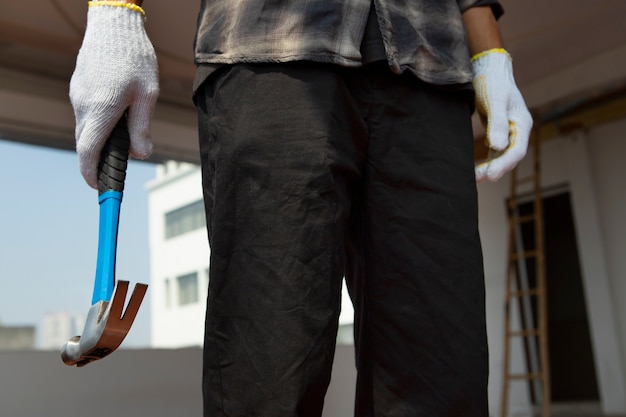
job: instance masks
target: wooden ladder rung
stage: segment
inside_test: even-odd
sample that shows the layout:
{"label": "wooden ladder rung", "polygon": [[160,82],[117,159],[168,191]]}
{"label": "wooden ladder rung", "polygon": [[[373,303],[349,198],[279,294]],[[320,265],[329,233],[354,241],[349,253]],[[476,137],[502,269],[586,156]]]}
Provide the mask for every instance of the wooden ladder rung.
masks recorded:
{"label": "wooden ladder rung", "polygon": [[527,214],[529,215],[517,216],[511,216],[511,217],[515,222],[519,224],[535,221],[536,217],[534,214]]}
{"label": "wooden ladder rung", "polygon": [[516,179],[516,185],[524,184],[527,183],[535,181],[536,177],[536,175],[532,175],[532,174],[525,177],[517,178]]}
{"label": "wooden ladder rung", "polygon": [[537,296],[539,293],[538,289],[534,288],[530,289],[524,290],[509,291],[507,294],[507,298],[525,297],[528,296]]}
{"label": "wooden ladder rung", "polygon": [[524,374],[512,374],[508,375],[508,379],[523,380],[537,380],[542,379],[543,375],[540,373],[526,373]]}
{"label": "wooden ladder rung", "polygon": [[509,256],[510,261],[516,261],[522,259],[526,259],[539,256],[538,255],[538,253],[536,250],[528,251],[527,251],[516,253],[511,253]]}
{"label": "wooden ladder rung", "polygon": [[520,337],[539,336],[540,334],[539,329],[535,328],[531,329],[529,329],[514,331],[509,331],[508,334],[509,337]]}

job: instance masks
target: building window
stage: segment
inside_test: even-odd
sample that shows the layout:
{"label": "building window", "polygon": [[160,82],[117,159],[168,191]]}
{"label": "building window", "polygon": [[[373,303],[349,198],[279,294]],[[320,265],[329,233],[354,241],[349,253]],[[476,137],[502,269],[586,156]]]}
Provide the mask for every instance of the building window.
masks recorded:
{"label": "building window", "polygon": [[198,292],[198,275],[195,271],[194,273],[184,275],[177,278],[178,288],[178,300],[180,306],[191,304],[198,302],[199,297]]}
{"label": "building window", "polygon": [[193,203],[169,212],[165,214],[165,220],[166,224],[165,231],[165,238],[168,239],[201,228],[205,226],[205,220],[204,205],[202,199]]}

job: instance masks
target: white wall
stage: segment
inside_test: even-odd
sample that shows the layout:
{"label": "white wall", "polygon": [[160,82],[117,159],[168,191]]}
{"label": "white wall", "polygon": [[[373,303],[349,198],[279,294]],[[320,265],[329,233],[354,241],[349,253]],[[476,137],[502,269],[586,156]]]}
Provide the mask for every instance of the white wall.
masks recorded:
{"label": "white wall", "polygon": [[[617,322],[617,331],[621,349],[622,366],[626,366],[626,183],[626,119],[616,123],[608,124],[590,132],[588,144],[589,156],[596,197],[602,235],[604,239],[604,244],[607,267],[613,304],[613,309]],[[626,369],[621,369],[624,373],[626,379]]]}
{"label": "white wall", "polygon": [[[626,413],[624,390],[626,352],[626,260],[624,256],[626,229],[626,219],[623,215],[626,201],[624,168],[626,161],[626,120],[592,130],[587,137],[581,134],[566,138],[555,139],[544,144],[542,148],[542,183],[544,187],[566,185],[571,192],[592,337],[602,408],[607,413]],[[479,184],[480,225],[485,263],[491,377],[489,389],[491,415],[499,415],[503,366],[503,342],[504,288],[506,267],[507,231],[505,200],[510,192],[510,176],[506,175],[498,184]],[[531,411],[525,382],[512,382],[509,394],[509,415],[528,415]],[[512,369],[523,370],[521,342],[513,340]],[[530,173],[532,158],[528,157],[520,167],[520,176]]]}
{"label": "white wall", "polygon": [[[200,172],[197,166],[186,166],[181,174],[171,177],[175,182],[175,190],[169,187],[173,183],[166,179],[158,179],[149,185],[149,220],[151,263],[151,299],[152,347],[174,347],[201,346],[203,342],[205,312],[208,278],[206,273],[209,263],[209,246],[205,227],[165,240],[165,213],[202,199]],[[198,285],[199,291],[198,302],[182,306],[178,305],[176,277],[194,272],[198,273]],[[166,292],[165,280],[169,280],[169,296]]]}

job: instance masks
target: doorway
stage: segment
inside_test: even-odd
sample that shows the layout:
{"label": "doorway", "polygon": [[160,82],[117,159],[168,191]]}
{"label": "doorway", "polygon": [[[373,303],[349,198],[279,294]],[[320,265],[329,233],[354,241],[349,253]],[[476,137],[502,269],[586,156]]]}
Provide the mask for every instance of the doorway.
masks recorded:
{"label": "doorway", "polygon": [[[543,198],[544,234],[547,297],[548,333],[552,402],[599,402],[599,394],[584,290],[570,196],[569,192],[561,188],[555,191],[545,193]],[[526,251],[534,250],[535,230],[533,223],[525,223],[520,228],[522,245]],[[530,258],[524,263],[529,287],[536,288],[535,259]],[[537,343],[532,339],[527,339],[525,348],[527,365],[538,360],[532,357],[538,350],[537,346],[530,346],[529,343]],[[534,201],[519,204],[519,214],[523,216],[533,211]],[[530,383],[529,388],[533,402],[537,403],[540,398],[536,391],[537,387]],[[536,299],[531,302],[533,320],[537,320]]]}

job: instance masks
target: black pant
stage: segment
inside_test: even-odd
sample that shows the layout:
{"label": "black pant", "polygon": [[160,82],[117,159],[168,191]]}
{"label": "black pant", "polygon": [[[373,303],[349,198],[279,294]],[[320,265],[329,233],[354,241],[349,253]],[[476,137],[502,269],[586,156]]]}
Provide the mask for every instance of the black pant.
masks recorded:
{"label": "black pant", "polygon": [[356,416],[448,416],[488,416],[486,392],[488,372],[482,258],[477,226],[477,207],[473,168],[473,141],[470,122],[471,94],[464,90],[446,91],[421,83],[410,75],[394,75],[382,64],[352,70],[329,65],[298,63],[274,65],[235,65],[218,70],[200,89],[197,96],[204,193],[211,253],[210,278],[204,353],[203,387],[205,416],[258,417],[320,416],[332,366],[340,302],[341,279],[345,275],[355,308],[355,337],[358,374]]}

